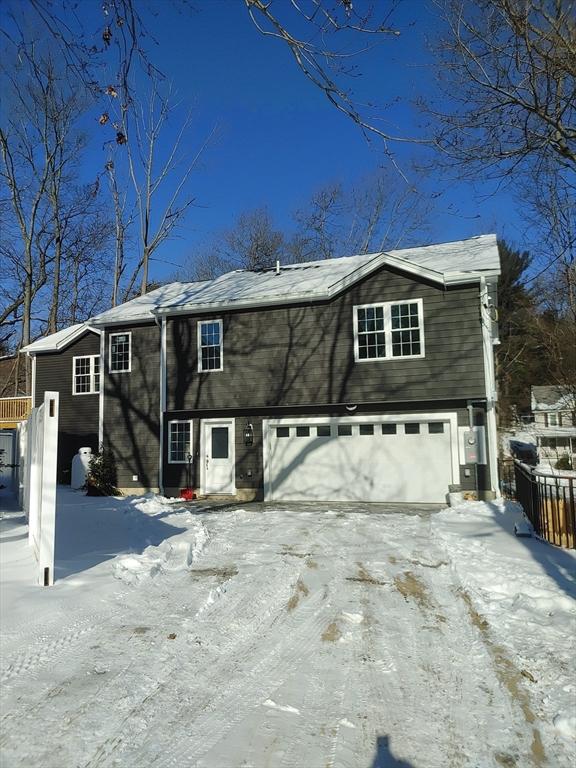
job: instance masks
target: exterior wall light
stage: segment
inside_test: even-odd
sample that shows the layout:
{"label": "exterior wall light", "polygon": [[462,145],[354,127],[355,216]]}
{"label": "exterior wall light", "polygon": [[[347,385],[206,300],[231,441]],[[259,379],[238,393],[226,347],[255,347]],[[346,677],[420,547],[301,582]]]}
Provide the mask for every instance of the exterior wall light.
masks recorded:
{"label": "exterior wall light", "polygon": [[244,429],[244,442],[245,446],[253,446],[254,432],[253,425],[249,422],[247,422]]}
{"label": "exterior wall light", "polygon": [[346,411],[351,412],[351,413],[356,411],[357,409],[357,405],[355,404],[346,404],[345,409],[346,407]]}

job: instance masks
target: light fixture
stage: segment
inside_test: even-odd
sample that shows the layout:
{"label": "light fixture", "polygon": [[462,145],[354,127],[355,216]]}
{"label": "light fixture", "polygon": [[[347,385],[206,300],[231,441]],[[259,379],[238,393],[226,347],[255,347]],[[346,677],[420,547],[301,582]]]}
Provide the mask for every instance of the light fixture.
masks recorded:
{"label": "light fixture", "polygon": [[347,412],[353,412],[357,410],[357,405],[355,404],[346,404],[345,407]]}
{"label": "light fixture", "polygon": [[247,420],[244,430],[244,442],[245,446],[252,446],[253,444],[254,432],[253,425]]}

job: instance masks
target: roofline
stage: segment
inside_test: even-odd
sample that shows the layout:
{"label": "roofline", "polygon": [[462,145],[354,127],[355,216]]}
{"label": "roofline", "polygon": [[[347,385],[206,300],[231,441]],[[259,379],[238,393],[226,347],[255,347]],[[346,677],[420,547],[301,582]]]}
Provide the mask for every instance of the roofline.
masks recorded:
{"label": "roofline", "polygon": [[500,270],[441,273],[384,253],[380,253],[345,277],[333,284],[324,292],[305,292],[272,298],[249,299],[236,301],[229,300],[199,303],[161,305],[150,310],[154,316],[175,315],[193,312],[208,312],[221,309],[233,309],[256,308],[307,302],[314,303],[329,300],[361,280],[383,266],[391,266],[401,271],[421,277],[445,287],[480,282],[481,278],[496,277],[500,274]]}
{"label": "roofline", "polygon": [[89,328],[93,330],[94,332],[99,333],[105,328],[109,326],[120,326],[127,325],[131,326],[140,324],[151,323],[156,323],[154,310],[147,310],[150,313],[148,317],[127,318],[111,320],[99,320],[96,318],[89,320]]}
{"label": "roofline", "polygon": [[46,347],[39,349],[31,349],[36,342],[41,340],[40,339],[20,349],[19,352],[31,355],[60,351],[64,349],[85,332],[92,332],[99,335],[101,331],[88,325],[87,323],[83,323],[79,328],[74,331],[61,342],[54,344],[50,347]]}

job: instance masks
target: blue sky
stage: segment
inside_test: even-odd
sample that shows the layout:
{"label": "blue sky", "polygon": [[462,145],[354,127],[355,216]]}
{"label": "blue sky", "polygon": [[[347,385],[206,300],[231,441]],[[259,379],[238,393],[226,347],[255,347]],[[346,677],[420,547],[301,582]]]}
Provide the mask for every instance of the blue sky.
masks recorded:
{"label": "blue sky", "polygon": [[[368,143],[358,127],[331,106],[324,95],[303,77],[283,43],[261,36],[254,27],[241,0],[194,0],[195,9],[181,4],[178,0],[154,0],[139,4],[150,35],[146,45],[151,60],[173,84],[184,110],[188,104],[195,110],[189,149],[195,151],[215,127],[216,133],[190,182],[196,203],[178,237],[163,246],[151,271],[151,279],[163,278],[206,241],[214,231],[231,227],[240,213],[266,205],[280,229],[291,227],[293,210],[302,206],[315,190],[335,180],[347,187],[388,164],[377,138]],[[427,0],[402,0],[394,17],[400,36],[384,38],[382,44],[356,60],[359,74],[352,82],[359,97],[389,106],[382,111],[383,127],[404,136],[415,135],[420,117],[412,102],[433,88],[433,65],[425,44],[427,37],[434,37],[440,26],[432,3]],[[433,241],[452,240],[494,231],[522,246],[524,226],[516,204],[505,191],[486,186],[439,179],[438,173],[430,172],[417,182],[425,195],[434,196],[435,209],[428,238]],[[101,135],[96,129],[86,171],[88,178],[104,166]],[[81,0],[77,10],[85,25],[101,25],[100,2]],[[416,147],[405,144],[394,148],[401,166],[408,169]],[[276,0],[275,6],[289,6],[288,0]],[[393,183],[403,184],[402,178],[392,176]]]}

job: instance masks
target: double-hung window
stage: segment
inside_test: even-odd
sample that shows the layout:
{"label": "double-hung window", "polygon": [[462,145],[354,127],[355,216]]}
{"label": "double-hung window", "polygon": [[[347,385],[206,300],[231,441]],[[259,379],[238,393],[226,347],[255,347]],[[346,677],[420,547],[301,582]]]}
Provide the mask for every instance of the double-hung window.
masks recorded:
{"label": "double-hung window", "polygon": [[198,321],[198,368],[199,372],[210,371],[219,371],[223,370],[223,350],[222,327],[222,320]]}
{"label": "double-hung window", "polygon": [[423,300],[419,299],[404,301],[355,306],[353,318],[354,330],[354,345],[355,361],[360,362],[401,358],[413,358],[424,357]]}
{"label": "double-hung window", "polygon": [[131,332],[125,332],[123,333],[116,333],[110,334],[109,341],[109,369],[111,373],[126,372],[131,372]]}
{"label": "double-hung window", "polygon": [[73,381],[73,395],[90,394],[94,394],[100,392],[100,359],[99,355],[90,355],[88,356],[77,356],[73,358],[73,371],[72,375]]}
{"label": "double-hung window", "polygon": [[192,454],[192,422],[189,420],[173,420],[168,423],[168,459],[169,463],[186,463],[188,460],[188,456]]}

